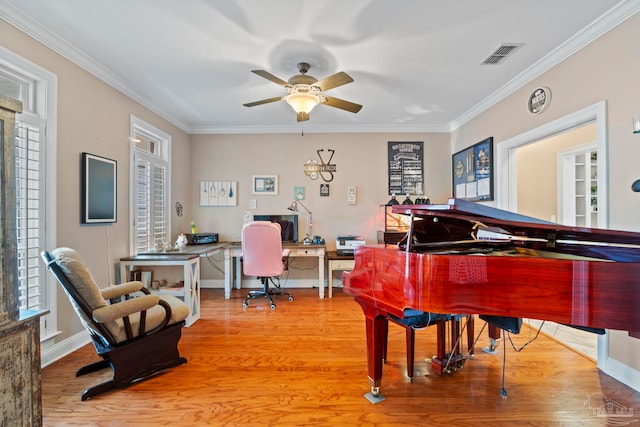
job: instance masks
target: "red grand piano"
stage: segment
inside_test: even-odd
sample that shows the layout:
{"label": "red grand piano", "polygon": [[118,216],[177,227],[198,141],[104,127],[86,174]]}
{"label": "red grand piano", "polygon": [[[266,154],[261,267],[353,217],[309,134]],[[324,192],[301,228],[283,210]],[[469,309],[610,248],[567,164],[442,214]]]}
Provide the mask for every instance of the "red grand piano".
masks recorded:
{"label": "red grand piano", "polygon": [[343,274],[344,292],[353,296],[361,306],[366,318],[368,373],[372,396],[379,396],[389,315],[402,319],[406,310],[434,313],[476,314],[498,318],[527,318],[551,321],[580,328],[625,330],[640,338],[640,233],[564,226],[458,199],[450,199],[446,205],[396,205],[392,212],[410,215],[412,219],[407,236],[397,247],[383,246],[363,246],[356,249],[354,270]]}

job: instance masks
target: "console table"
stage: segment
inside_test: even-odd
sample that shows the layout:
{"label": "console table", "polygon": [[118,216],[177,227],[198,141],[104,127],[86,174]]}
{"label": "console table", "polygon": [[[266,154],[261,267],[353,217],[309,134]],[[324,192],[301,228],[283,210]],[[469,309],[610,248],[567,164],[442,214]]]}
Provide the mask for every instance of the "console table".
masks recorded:
{"label": "console table", "polygon": [[[241,289],[241,281],[242,271],[240,263],[240,259],[242,255],[241,243],[233,243],[228,245],[224,248],[225,294],[225,298],[229,300],[231,293],[233,277],[232,260],[235,257],[235,277],[236,289]],[[324,277],[325,265],[324,261],[325,255],[325,245],[315,245],[287,244],[285,243],[282,248],[290,250],[289,257],[318,257],[319,298],[324,298]]]}
{"label": "console table", "polygon": [[328,294],[329,298],[332,298],[333,280],[333,271],[349,271],[353,270],[355,264],[354,255],[338,255],[336,251],[328,251],[326,255],[328,270]]}
{"label": "console table", "polygon": [[135,270],[139,267],[159,267],[168,266],[181,267],[184,286],[180,288],[148,289],[152,292],[174,295],[182,299],[189,308],[189,312],[185,326],[190,326],[200,318],[200,258],[211,256],[223,250],[226,244],[221,242],[216,244],[194,245],[187,246],[183,249],[178,251],[144,253],[120,259],[121,281],[130,281],[130,272]]}

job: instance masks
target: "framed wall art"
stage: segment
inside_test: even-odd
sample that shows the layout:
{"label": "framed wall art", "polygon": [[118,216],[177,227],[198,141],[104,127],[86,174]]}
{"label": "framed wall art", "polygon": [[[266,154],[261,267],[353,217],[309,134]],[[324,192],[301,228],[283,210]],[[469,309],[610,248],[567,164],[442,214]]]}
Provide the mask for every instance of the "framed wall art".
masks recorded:
{"label": "framed wall art", "polygon": [[494,170],[493,137],[489,137],[471,146],[452,155],[452,172],[453,194],[455,198],[463,199],[471,201],[490,201],[494,200]]}
{"label": "framed wall art", "polygon": [[252,175],[252,194],[257,195],[278,195],[278,175]]}
{"label": "framed wall art", "polygon": [[388,141],[388,193],[398,195],[403,194],[422,195],[424,190],[424,144],[422,141],[410,142],[396,142]]}
{"label": "framed wall art", "polygon": [[82,193],[81,200],[81,224],[114,223],[117,221],[117,161],[83,152],[81,158]]}

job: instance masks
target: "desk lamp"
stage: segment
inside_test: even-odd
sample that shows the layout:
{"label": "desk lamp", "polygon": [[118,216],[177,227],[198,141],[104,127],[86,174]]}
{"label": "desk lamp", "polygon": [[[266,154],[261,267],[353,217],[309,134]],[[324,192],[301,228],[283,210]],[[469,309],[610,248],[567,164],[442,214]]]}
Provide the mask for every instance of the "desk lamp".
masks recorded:
{"label": "desk lamp", "polygon": [[299,207],[302,207],[307,215],[307,220],[306,235],[303,241],[303,245],[311,245],[312,241],[311,239],[312,231],[312,213],[302,202],[298,200],[294,200],[288,208],[289,211],[299,212]]}

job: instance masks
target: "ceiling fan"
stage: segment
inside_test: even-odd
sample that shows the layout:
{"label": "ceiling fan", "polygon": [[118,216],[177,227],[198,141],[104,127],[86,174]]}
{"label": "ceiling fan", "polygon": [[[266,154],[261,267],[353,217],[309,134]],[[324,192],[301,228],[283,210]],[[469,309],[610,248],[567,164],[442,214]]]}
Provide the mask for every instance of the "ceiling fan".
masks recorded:
{"label": "ceiling fan", "polygon": [[311,65],[303,62],[298,64],[300,74],[293,76],[287,81],[285,81],[264,70],[252,70],[252,72],[287,89],[288,94],[280,96],[244,104],[246,108],[283,100],[287,102],[294,110],[297,114],[297,122],[309,120],[309,114],[314,107],[321,103],[326,105],[355,113],[359,112],[362,106],[358,104],[325,95],[324,91],[353,82],[353,79],[347,74],[343,72],[339,72],[319,81],[314,76],[306,75]]}

